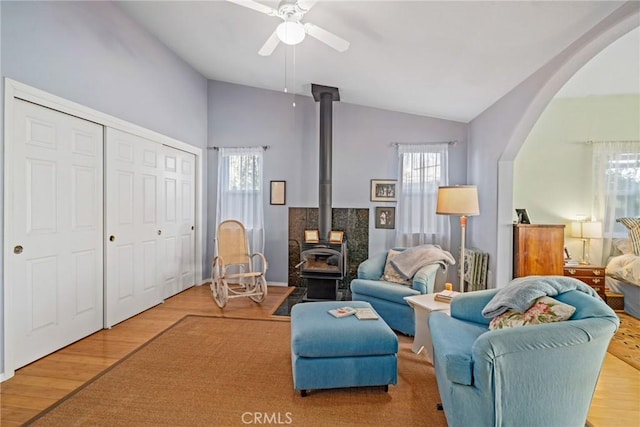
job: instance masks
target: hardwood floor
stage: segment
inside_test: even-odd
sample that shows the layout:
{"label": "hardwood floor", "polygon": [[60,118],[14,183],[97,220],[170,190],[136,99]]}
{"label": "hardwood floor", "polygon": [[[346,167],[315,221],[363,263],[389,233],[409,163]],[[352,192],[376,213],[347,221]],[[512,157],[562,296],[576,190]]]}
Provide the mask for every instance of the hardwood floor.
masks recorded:
{"label": "hardwood floor", "polygon": [[[20,425],[83,384],[188,314],[225,317],[260,318],[270,318],[287,322],[289,318],[270,315],[292,289],[281,287],[270,287],[268,299],[261,305],[254,303],[247,298],[233,299],[224,310],[218,308],[212,299],[208,285],[189,289],[169,299],[164,303],[119,324],[108,330],[102,330],[18,370],[13,378],[0,384],[0,394],[1,406],[0,423],[3,427]],[[640,427],[640,372],[614,356],[607,354],[604,365],[589,414],[589,422],[593,427],[623,426]]]}

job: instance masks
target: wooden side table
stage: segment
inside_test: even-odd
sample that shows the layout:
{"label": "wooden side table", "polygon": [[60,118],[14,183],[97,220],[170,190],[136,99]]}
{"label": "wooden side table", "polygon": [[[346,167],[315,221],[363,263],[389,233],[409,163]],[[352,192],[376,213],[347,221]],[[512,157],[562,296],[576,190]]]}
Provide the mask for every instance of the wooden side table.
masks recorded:
{"label": "wooden side table", "polygon": [[573,277],[591,286],[599,295],[602,299],[606,301],[605,288],[605,266],[587,265],[578,265],[576,266],[564,266],[564,276]]}
{"label": "wooden side table", "polygon": [[403,297],[414,310],[415,324],[415,335],[412,349],[414,353],[418,354],[424,349],[426,349],[425,354],[429,363],[433,364],[433,348],[429,325],[429,317],[432,311],[442,311],[450,315],[450,304],[437,301],[434,300],[435,294],[424,294],[406,297]]}

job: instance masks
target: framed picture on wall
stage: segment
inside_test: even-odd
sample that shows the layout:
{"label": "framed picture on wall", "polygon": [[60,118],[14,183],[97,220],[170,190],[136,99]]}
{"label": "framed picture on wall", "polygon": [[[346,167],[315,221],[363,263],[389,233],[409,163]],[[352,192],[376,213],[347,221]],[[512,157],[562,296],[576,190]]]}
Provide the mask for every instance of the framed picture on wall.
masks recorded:
{"label": "framed picture on wall", "polygon": [[371,201],[392,202],[397,202],[397,180],[389,180],[371,179]]}
{"label": "framed picture on wall", "polygon": [[270,181],[270,205],[286,205],[286,181]]}
{"label": "framed picture on wall", "polygon": [[531,224],[530,219],[526,210],[527,209],[516,209],[517,217],[518,218],[517,223],[520,224]]}
{"label": "framed picture on wall", "polygon": [[395,229],[395,207],[375,207],[375,228],[384,229]]}

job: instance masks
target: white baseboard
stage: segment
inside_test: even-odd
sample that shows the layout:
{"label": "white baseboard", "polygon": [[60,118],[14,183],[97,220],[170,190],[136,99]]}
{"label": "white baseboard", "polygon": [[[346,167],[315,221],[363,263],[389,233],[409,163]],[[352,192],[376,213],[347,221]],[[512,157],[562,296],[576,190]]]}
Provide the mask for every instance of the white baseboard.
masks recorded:
{"label": "white baseboard", "polygon": [[[285,282],[267,281],[268,286],[285,287],[287,287],[289,283]],[[211,284],[211,280],[205,280],[207,281],[203,281],[200,283],[195,285],[195,286],[199,286]]]}
{"label": "white baseboard", "polygon": [[0,382],[3,382],[13,377],[15,373],[15,371],[11,371],[9,372],[1,373],[0,376]]}
{"label": "white baseboard", "polygon": [[268,286],[274,286],[283,287],[287,287],[289,283],[283,282],[268,281]]}

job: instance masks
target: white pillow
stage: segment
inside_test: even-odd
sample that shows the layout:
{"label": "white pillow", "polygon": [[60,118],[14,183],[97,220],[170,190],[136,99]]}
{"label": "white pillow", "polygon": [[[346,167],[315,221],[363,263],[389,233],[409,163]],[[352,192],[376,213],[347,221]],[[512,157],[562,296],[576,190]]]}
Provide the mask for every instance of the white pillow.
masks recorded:
{"label": "white pillow", "polygon": [[640,218],[618,218],[617,221],[623,224],[628,229],[628,233],[631,244],[635,255],[640,255]]}
{"label": "white pillow", "polygon": [[633,248],[630,239],[626,238],[616,238],[618,239],[613,239],[612,243],[615,248],[622,254],[632,254],[633,252]]}
{"label": "white pillow", "polygon": [[400,275],[391,262],[396,255],[401,252],[392,249],[388,251],[384,272],[380,279],[380,280],[385,281],[392,282],[404,285],[411,286],[413,281],[407,280],[404,276]]}

